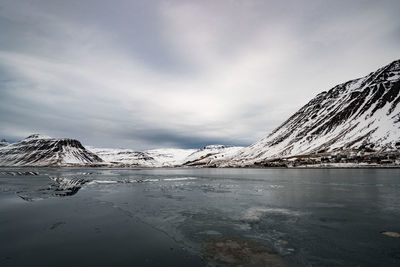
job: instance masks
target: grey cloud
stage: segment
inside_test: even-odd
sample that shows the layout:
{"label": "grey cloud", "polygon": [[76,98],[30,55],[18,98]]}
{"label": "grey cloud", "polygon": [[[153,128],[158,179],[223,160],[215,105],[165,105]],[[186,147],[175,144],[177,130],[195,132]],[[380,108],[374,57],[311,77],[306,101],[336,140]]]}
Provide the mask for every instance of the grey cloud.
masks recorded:
{"label": "grey cloud", "polygon": [[76,1],[17,1],[5,0],[0,5],[0,95],[0,135],[16,141],[35,131],[58,137],[75,137],[89,145],[143,149],[169,146],[178,147],[198,147],[214,143],[247,145],[271,131],[316,94],[342,82],[364,75],[398,58],[400,19],[397,13],[400,8],[400,1],[217,1]]}

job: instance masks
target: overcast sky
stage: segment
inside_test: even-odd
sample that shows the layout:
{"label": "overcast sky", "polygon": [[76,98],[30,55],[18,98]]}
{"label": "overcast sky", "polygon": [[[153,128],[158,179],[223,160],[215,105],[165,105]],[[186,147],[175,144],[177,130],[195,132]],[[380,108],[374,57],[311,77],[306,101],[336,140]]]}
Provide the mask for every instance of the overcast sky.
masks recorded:
{"label": "overcast sky", "polygon": [[263,1],[240,0],[214,1],[134,1],[66,0],[29,1],[1,0],[0,6],[0,136],[15,141],[35,132],[52,136],[77,138],[86,145],[140,149],[163,147],[198,147],[211,144],[247,145],[266,135],[317,94],[345,81],[363,76],[400,57],[400,1],[351,1],[347,0]]}

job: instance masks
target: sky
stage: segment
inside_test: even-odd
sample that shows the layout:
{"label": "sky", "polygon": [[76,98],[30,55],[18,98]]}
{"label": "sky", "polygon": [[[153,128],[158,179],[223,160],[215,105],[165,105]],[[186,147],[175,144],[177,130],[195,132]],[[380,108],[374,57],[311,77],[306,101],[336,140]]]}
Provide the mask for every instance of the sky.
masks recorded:
{"label": "sky", "polygon": [[188,1],[116,0],[42,0],[0,0],[0,138],[17,141],[33,133],[40,133],[54,137],[76,138],[84,144],[98,147],[129,148],[140,150],[165,147],[196,148],[209,144],[248,145],[265,136],[320,92],[325,91],[340,83],[363,76],[395,60],[400,58],[400,1],[334,0],[259,1],[255,0]]}

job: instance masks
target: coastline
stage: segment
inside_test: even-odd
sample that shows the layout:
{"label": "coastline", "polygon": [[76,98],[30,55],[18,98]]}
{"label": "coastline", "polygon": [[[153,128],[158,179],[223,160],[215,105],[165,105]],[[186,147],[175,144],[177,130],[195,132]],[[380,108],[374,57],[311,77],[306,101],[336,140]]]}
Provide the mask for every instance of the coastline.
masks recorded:
{"label": "coastline", "polygon": [[83,168],[106,169],[400,169],[400,165],[392,165],[388,166],[382,165],[376,166],[378,165],[371,166],[363,165],[355,166],[357,165],[347,166],[315,166],[311,165],[290,167],[254,166],[247,166],[243,167],[239,166],[234,167],[234,166],[221,167],[205,166],[196,167],[192,166],[164,166],[160,167],[138,166],[102,166],[80,165],[71,165],[57,166],[53,165],[43,166],[39,166],[25,165],[23,166],[0,166],[0,169],[13,168],[50,168],[54,169]]}

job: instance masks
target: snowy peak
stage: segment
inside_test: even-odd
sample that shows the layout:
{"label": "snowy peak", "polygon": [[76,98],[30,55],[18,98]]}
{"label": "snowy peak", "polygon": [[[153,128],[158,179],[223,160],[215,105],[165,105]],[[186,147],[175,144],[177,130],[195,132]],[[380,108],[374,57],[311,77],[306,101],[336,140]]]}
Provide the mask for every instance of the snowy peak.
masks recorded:
{"label": "snowy peak", "polygon": [[319,94],[269,135],[240,152],[234,159],[235,164],[250,164],[268,159],[288,157],[296,155],[342,151],[371,149],[375,151],[382,151],[395,150],[400,139],[400,92],[400,61],[398,60],[364,77],[346,82],[338,85],[328,91]]}
{"label": "snowy peak", "polygon": [[29,136],[22,140],[25,140],[29,141],[27,140],[42,139],[53,139],[50,137],[45,135],[39,134],[33,134]]}
{"label": "snowy peak", "polygon": [[0,166],[69,166],[93,164],[101,163],[102,159],[85,149],[78,140],[66,138],[62,139],[51,138],[51,137],[34,134],[16,143],[0,148]]}

